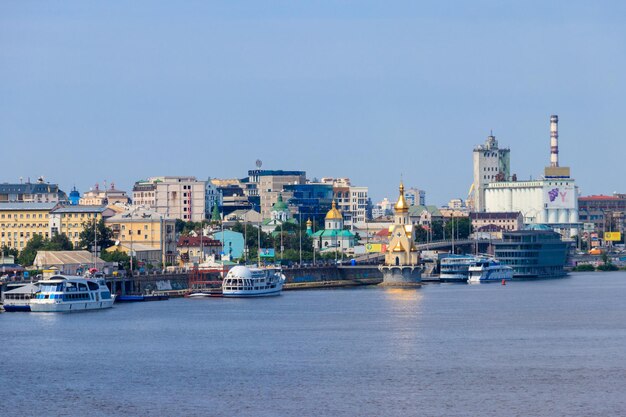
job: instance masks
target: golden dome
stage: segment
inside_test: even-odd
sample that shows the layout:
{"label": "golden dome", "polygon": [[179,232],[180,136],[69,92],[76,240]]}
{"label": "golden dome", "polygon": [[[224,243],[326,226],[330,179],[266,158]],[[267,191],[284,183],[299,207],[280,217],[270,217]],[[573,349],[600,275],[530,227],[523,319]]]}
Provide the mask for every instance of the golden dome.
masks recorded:
{"label": "golden dome", "polygon": [[401,213],[408,212],[409,208],[409,205],[406,200],[404,194],[404,186],[402,182],[400,183],[399,192],[399,197],[397,202],[394,207],[396,213]]}
{"label": "golden dome", "polygon": [[334,200],[332,202],[332,206],[331,210],[327,213],[325,219],[328,220],[343,220],[342,215],[340,211],[336,208],[336,204]]}
{"label": "golden dome", "polygon": [[311,228],[313,223],[312,222],[310,218],[309,217],[306,223],[307,228]]}

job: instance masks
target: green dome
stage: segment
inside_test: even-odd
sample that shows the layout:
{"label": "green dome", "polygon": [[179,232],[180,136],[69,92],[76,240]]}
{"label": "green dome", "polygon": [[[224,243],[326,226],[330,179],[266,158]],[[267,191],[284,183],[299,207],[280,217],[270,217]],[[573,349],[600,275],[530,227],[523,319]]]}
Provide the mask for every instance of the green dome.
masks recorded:
{"label": "green dome", "polygon": [[281,212],[289,210],[288,209],[287,204],[283,201],[282,194],[279,194],[277,202],[273,204],[272,209],[272,211],[277,211]]}

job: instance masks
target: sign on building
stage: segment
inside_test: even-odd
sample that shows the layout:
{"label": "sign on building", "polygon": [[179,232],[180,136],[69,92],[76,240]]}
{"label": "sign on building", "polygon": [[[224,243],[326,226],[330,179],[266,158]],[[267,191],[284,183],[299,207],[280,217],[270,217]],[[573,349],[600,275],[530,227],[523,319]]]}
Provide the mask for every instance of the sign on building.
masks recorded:
{"label": "sign on building", "polygon": [[261,248],[260,251],[260,257],[263,258],[274,258],[275,256],[275,249],[273,248]]}
{"label": "sign on building", "polygon": [[566,209],[575,208],[576,197],[575,186],[544,186],[544,199],[547,208],[562,208]]}
{"label": "sign on building", "polygon": [[604,235],[604,240],[607,241],[620,241],[621,239],[621,233],[619,232],[605,232]]}
{"label": "sign on building", "polygon": [[583,226],[583,230],[587,232],[590,232],[594,230],[595,228],[595,227],[594,223],[584,223]]}
{"label": "sign on building", "polygon": [[387,244],[374,243],[376,244],[367,244],[366,247],[366,251],[370,253],[379,253],[386,252],[387,248]]}

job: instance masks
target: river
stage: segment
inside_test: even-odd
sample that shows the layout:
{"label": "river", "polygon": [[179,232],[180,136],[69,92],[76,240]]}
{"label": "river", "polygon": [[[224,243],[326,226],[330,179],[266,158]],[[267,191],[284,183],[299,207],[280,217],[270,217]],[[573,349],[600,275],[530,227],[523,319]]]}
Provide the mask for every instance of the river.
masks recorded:
{"label": "river", "polygon": [[578,273],[562,279],[473,285],[429,284],[417,289],[368,288],[290,291],[278,297],[255,299],[172,299],[167,301],[116,305],[110,310],[67,314],[41,313],[0,313],[3,415],[20,416],[124,416],[549,416],[595,416],[626,415],[626,272],[608,273]]}

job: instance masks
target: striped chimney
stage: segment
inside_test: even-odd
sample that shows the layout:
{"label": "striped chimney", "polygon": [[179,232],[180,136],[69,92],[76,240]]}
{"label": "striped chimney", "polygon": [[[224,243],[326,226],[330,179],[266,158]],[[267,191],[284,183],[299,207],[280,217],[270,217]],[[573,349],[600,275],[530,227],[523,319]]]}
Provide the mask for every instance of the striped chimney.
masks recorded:
{"label": "striped chimney", "polygon": [[550,167],[559,167],[558,158],[558,115],[551,115],[550,120],[550,132],[551,144]]}

